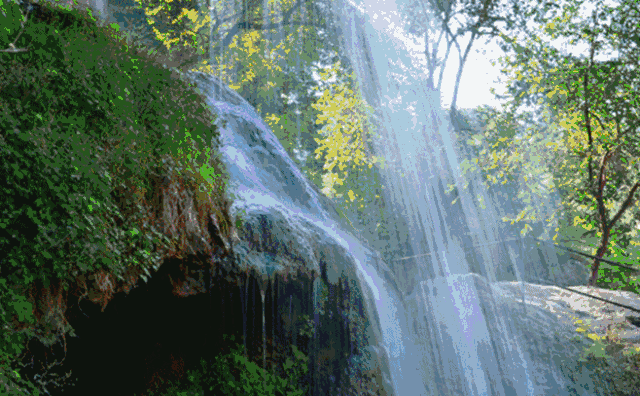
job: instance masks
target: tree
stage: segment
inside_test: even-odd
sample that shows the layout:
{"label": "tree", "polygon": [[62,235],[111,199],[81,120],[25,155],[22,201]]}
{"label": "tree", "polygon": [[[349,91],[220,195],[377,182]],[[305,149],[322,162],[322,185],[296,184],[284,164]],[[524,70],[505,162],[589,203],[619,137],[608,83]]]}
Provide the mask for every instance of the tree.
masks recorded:
{"label": "tree", "polygon": [[[549,183],[547,195],[560,188],[564,209],[576,215],[574,227],[581,223],[582,235],[595,232],[599,239],[599,246],[595,255],[590,283],[595,285],[599,271],[600,260],[607,251],[618,253],[611,245],[619,244],[623,248],[634,244],[634,223],[640,221],[639,207],[634,203],[640,183],[640,175],[637,169],[640,147],[638,136],[638,78],[634,61],[638,59],[637,32],[640,15],[637,6],[628,1],[614,7],[597,2],[590,18],[581,18],[579,11],[582,1],[567,1],[548,15],[541,34],[529,34],[529,39],[522,44],[512,37],[502,36],[511,49],[512,55],[503,57],[503,72],[509,75],[509,93],[513,98],[510,111],[514,111],[524,103],[535,104],[545,110],[540,112],[549,125],[548,131],[535,131],[527,142],[526,152],[548,158],[548,162],[556,165],[536,170],[531,175],[553,176],[554,184]],[[571,43],[586,42],[589,55],[580,57],[564,54],[551,46],[550,41],[559,38],[569,39]],[[613,49],[620,54],[616,59],[596,60],[596,55],[602,50],[609,54]],[[552,148],[545,151],[530,139],[536,135],[542,138],[536,141]],[[526,211],[535,217],[536,208],[530,204]],[[540,135],[544,132],[553,140],[548,140]],[[506,156],[507,161],[514,160],[514,156]],[[522,157],[514,162],[524,164]],[[522,139],[513,142],[522,145]],[[514,220],[521,222],[523,215]]]}
{"label": "tree", "polygon": [[[440,91],[444,72],[452,46],[457,48],[459,64],[456,75],[451,105],[452,119],[454,126],[458,129],[455,116],[459,88],[463,70],[473,44],[481,37],[497,37],[502,31],[497,27],[501,21],[508,30],[514,29],[518,20],[506,17],[508,8],[495,0],[484,0],[480,1],[472,0],[453,1],[445,0],[412,0],[401,6],[402,17],[406,23],[406,30],[411,36],[423,38],[424,42],[424,53],[427,64],[428,82],[431,88]],[[517,16],[520,12],[519,2],[510,2],[512,13]],[[447,46],[444,57],[439,57],[438,53],[443,37]],[[459,40],[470,34],[466,47],[462,48]],[[439,68],[437,83],[434,76]],[[436,34],[438,38],[434,40]]]}
{"label": "tree", "polygon": [[[315,139],[318,144],[315,155],[324,162],[322,177],[322,192],[333,200],[344,210],[354,215],[363,228],[374,213],[379,213],[383,205],[381,197],[381,186],[374,165],[381,164],[381,159],[370,154],[368,147],[368,140],[375,132],[375,127],[372,122],[373,108],[363,99],[355,83],[353,73],[345,73],[339,61],[330,68],[319,72],[320,77],[323,84],[315,89],[319,95],[318,101],[312,106],[318,111],[317,124],[323,125],[319,137]],[[380,224],[379,220],[373,223],[379,228]]]}
{"label": "tree", "polygon": [[266,2],[247,0],[231,4],[225,1],[175,0],[136,0],[147,16],[147,23],[152,26],[158,39],[163,42],[167,50],[174,52],[179,61],[177,65],[191,67],[197,63],[209,60],[213,67],[215,55],[223,57],[228,48],[241,36],[247,32],[257,32],[259,36],[268,35],[275,36],[274,32],[279,34],[286,28],[298,27],[324,29],[329,21],[324,16],[329,6],[322,0],[273,0]]}

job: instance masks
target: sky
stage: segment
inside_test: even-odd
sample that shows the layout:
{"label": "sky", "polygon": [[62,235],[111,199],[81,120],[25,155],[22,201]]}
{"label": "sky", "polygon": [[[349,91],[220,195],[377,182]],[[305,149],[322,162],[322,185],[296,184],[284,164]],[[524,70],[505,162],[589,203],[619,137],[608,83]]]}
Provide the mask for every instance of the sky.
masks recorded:
{"label": "sky", "polygon": [[[473,108],[485,104],[499,108],[506,101],[496,99],[490,91],[492,87],[499,93],[504,93],[506,88],[505,84],[498,81],[500,76],[504,81],[507,77],[501,75],[498,58],[505,54],[497,44],[497,39],[493,39],[487,42],[484,37],[474,42],[463,71],[458,96],[458,108]],[[369,15],[374,26],[378,29],[384,29],[404,43],[409,51],[417,59],[424,62],[424,39],[418,44],[402,33],[402,23],[394,1],[378,0],[360,0],[358,6],[351,0],[346,1]],[[444,73],[441,92],[441,103],[443,107],[450,107],[455,81],[455,77],[459,63],[457,50],[452,47]],[[552,43],[561,51],[575,55],[588,52],[586,43],[571,45],[557,40]],[[585,2],[581,8],[582,15],[590,15],[593,8],[593,3]],[[460,46],[464,49],[470,35],[459,39]],[[616,56],[612,54],[596,56],[597,61]],[[443,41],[438,53],[445,54],[446,46]],[[614,5],[614,0],[604,0],[605,4]]]}
{"label": "sky", "polygon": [[[497,59],[504,53],[495,41],[487,43],[481,40],[476,40],[470,53],[463,72],[458,97],[458,108],[474,108],[483,104],[499,107],[501,102],[496,99],[490,92],[490,88],[494,87],[498,93],[504,92],[504,86],[496,81],[500,74]],[[424,62],[424,43],[416,44],[413,39],[403,34],[402,23],[394,1],[368,0],[360,1],[358,5],[350,0],[345,1],[369,15],[372,23],[376,29],[383,29],[403,42],[410,53],[419,61]],[[450,106],[455,80],[455,76],[458,66],[458,54],[453,48],[448,59],[444,74],[441,91],[442,95],[441,104],[445,107]],[[446,49],[443,44],[438,54],[444,54]],[[466,45],[466,40],[460,41],[461,46]],[[491,65],[492,60],[496,60],[496,66]],[[380,7],[383,2],[385,7]]]}
{"label": "sky", "polygon": [[[489,92],[493,86],[499,94],[504,92],[505,86],[497,81],[500,71],[497,59],[504,53],[494,40],[486,44],[481,41],[475,41],[462,74],[458,97],[458,108],[473,108],[485,104],[497,107],[502,103]],[[442,94],[441,102],[444,107],[449,107],[452,98],[455,81],[455,76],[459,63],[457,53],[452,51],[449,57],[443,78],[441,94]],[[415,57],[423,58],[424,47],[414,44],[412,39],[398,33],[410,51],[415,52]],[[495,66],[491,65],[492,60],[496,62]],[[439,53],[445,53],[444,47]]]}

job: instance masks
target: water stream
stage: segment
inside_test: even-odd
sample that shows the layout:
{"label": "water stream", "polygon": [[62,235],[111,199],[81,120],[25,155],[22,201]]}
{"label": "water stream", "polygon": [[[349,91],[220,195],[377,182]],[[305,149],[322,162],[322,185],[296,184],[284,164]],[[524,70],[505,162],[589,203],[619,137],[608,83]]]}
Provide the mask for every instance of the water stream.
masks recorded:
{"label": "water stream", "polygon": [[[341,27],[343,46],[354,68],[364,99],[377,109],[381,134],[373,146],[376,154],[384,157],[387,165],[384,172],[387,200],[401,213],[409,227],[409,260],[385,264],[354,238],[341,231],[331,219],[336,217],[312,189],[272,133],[266,133],[263,149],[237,131],[223,129],[224,153],[233,181],[231,188],[244,207],[282,213],[292,224],[308,229],[312,226],[343,247],[350,257],[341,257],[343,268],[329,268],[329,281],[335,283],[350,261],[354,264],[367,308],[372,314],[374,344],[380,345],[386,354],[392,392],[397,396],[481,396],[570,395],[565,389],[568,381],[553,363],[546,365],[534,364],[543,352],[525,343],[525,335],[517,330],[515,314],[496,302],[489,285],[499,279],[507,267],[519,282],[526,280],[519,260],[523,253],[510,246],[506,256],[496,257],[491,245],[515,237],[502,227],[498,208],[477,179],[461,177],[459,169],[461,154],[457,152],[448,116],[441,109],[439,92],[430,89],[425,80],[413,77],[406,72],[413,62],[400,39],[394,37],[393,26],[401,26],[393,1],[384,1],[384,10],[376,0],[357,1],[336,0],[334,13]],[[200,84],[219,114],[238,114],[264,132],[270,130],[261,117],[236,94],[201,78]],[[459,189],[461,203],[454,208],[444,188],[449,184],[461,186],[468,182],[477,196],[472,199],[468,190]],[[449,220],[455,214],[463,218],[467,237],[463,238]],[[593,386],[585,382],[579,395],[594,396]],[[282,181],[272,175],[290,168],[291,174]],[[474,246],[472,263],[465,251]],[[314,281],[314,303],[318,296],[318,284]],[[264,265],[265,256],[259,256],[256,266]],[[291,296],[289,302],[289,323],[291,319]],[[381,11],[387,11],[384,18],[378,16]],[[272,162],[265,160],[268,151]]]}
{"label": "water stream", "polygon": [[[386,159],[385,184],[389,202],[400,209],[409,227],[412,260],[403,264],[417,268],[411,275],[418,279],[412,283],[400,279],[399,283],[412,286],[402,290],[402,296],[392,296],[382,285],[376,305],[381,324],[395,394],[403,396],[422,395],[460,395],[469,396],[570,394],[564,388],[568,382],[554,365],[533,365],[534,358],[540,360],[544,352],[524,344],[525,337],[516,330],[514,315],[496,302],[487,285],[496,281],[504,267],[511,267],[519,282],[524,280],[517,263],[517,255],[511,247],[507,257],[493,257],[490,247],[493,242],[514,237],[503,228],[498,209],[478,180],[463,178],[459,173],[461,156],[454,148],[453,131],[447,115],[441,109],[439,92],[432,90],[426,80],[413,78],[404,71],[412,66],[412,60],[400,39],[394,37],[393,27],[401,26],[393,1],[385,2],[384,11],[376,1],[364,0],[356,2],[345,1],[340,15],[345,48],[357,73],[364,97],[377,108],[382,123],[380,136],[374,150]],[[449,220],[453,211],[464,217],[480,267],[473,271],[463,251],[469,247],[454,233]],[[459,189],[461,205],[455,209],[444,189],[450,182],[461,186],[468,182],[484,205],[476,206],[467,189]],[[593,395],[593,386],[588,379],[580,394]],[[483,278],[468,276],[472,272],[479,273]],[[410,323],[418,323],[417,328],[410,329]]]}

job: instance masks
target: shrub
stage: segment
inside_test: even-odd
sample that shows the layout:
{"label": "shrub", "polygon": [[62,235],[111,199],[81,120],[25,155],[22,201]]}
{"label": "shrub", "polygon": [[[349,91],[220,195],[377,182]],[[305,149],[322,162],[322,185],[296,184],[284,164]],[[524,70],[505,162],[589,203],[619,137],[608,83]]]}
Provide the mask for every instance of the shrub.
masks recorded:
{"label": "shrub", "polygon": [[[287,358],[284,364],[284,369],[288,374],[287,378],[282,378],[268,372],[246,358],[243,345],[236,344],[229,354],[216,357],[210,367],[202,358],[200,370],[190,370],[180,384],[174,384],[163,394],[169,396],[196,396],[203,395],[205,389],[212,391],[214,395],[271,396],[301,396],[307,393],[306,387],[300,387],[300,380],[308,371],[308,357],[293,345],[292,350],[295,360]],[[234,342],[234,336],[228,337],[225,334],[224,339]]]}
{"label": "shrub", "polygon": [[[16,361],[28,339],[35,337],[53,342],[73,330],[63,320],[48,331],[37,330],[47,315],[38,315],[36,324],[30,314],[38,308],[24,299],[26,291],[36,286],[47,289],[52,282],[62,281],[59,296],[63,296],[79,275],[103,269],[119,277],[127,267],[139,267],[143,278],[161,263],[164,254],[175,246],[158,228],[155,189],[168,177],[178,178],[192,191],[208,195],[215,202],[222,202],[226,178],[215,150],[219,144],[218,130],[204,98],[176,74],[162,65],[144,48],[130,45],[120,36],[116,26],[98,26],[88,10],[64,10],[46,2],[28,5],[34,10],[26,15],[15,1],[0,0],[0,129],[0,324],[0,389],[22,383]],[[39,377],[42,382],[38,387],[46,392],[47,382]],[[51,306],[44,309],[65,311]],[[66,304],[62,298],[55,304]],[[17,53],[12,48],[25,49]]]}
{"label": "shrub", "polygon": [[[585,350],[578,362],[578,367],[584,367],[596,373],[594,384],[597,389],[606,392],[601,395],[622,396],[636,396],[640,387],[640,348],[636,348],[620,353],[626,347],[619,342],[616,330],[610,329],[604,337],[593,333],[586,334],[588,338],[593,340],[593,344]],[[584,325],[581,320],[574,318],[576,324],[580,324],[576,331],[584,334],[587,330],[583,327],[590,327],[589,323]]]}

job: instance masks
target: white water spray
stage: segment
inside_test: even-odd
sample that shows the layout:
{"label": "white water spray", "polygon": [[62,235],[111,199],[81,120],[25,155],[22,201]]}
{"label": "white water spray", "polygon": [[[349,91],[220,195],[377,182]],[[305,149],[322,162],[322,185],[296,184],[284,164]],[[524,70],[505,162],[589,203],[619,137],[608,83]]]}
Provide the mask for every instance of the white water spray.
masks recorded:
{"label": "white water spray", "polygon": [[[542,354],[523,344],[524,336],[515,330],[515,319],[496,303],[489,283],[496,281],[498,267],[511,264],[518,281],[523,282],[522,274],[515,265],[516,255],[510,247],[508,257],[493,257],[490,245],[506,238],[497,209],[478,180],[462,180],[448,116],[441,111],[439,93],[429,88],[426,80],[411,78],[405,71],[412,61],[400,40],[394,37],[393,30],[400,26],[393,2],[386,2],[383,11],[377,1],[359,1],[357,5],[347,0],[340,14],[344,45],[358,79],[364,98],[377,109],[381,120],[380,137],[373,150],[386,159],[385,179],[389,202],[395,207],[402,209],[409,231],[413,259],[403,263],[417,279],[399,279],[404,296],[393,296],[382,286],[376,300],[394,391],[397,396],[428,395],[456,395],[473,396],[496,395],[543,395],[552,389],[568,395],[564,388],[566,383],[555,367],[543,369],[532,364],[531,353]],[[447,220],[450,199],[443,190],[449,184],[462,185],[469,182],[482,205],[477,207],[467,190],[459,188],[462,214],[466,220],[471,242],[475,247],[482,277],[470,276],[472,270],[468,262],[461,236],[451,234]],[[394,273],[408,273],[391,268]]]}

